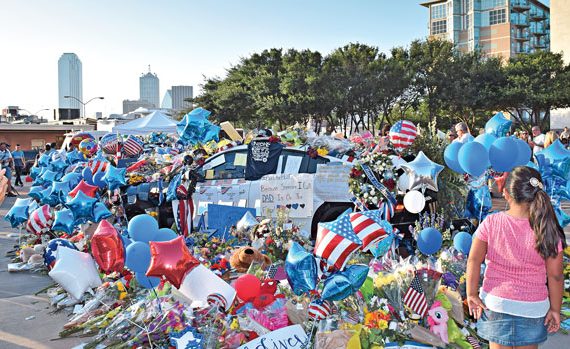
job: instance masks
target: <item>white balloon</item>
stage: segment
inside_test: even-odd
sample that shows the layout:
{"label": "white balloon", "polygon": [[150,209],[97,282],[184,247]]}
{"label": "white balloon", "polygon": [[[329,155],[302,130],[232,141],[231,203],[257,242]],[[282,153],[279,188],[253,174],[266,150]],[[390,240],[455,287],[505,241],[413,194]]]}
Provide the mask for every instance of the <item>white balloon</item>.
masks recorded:
{"label": "white balloon", "polygon": [[403,202],[405,209],[411,213],[418,213],[422,211],[425,207],[426,202],[424,195],[420,192],[416,190],[410,190],[404,197]]}
{"label": "white balloon", "polygon": [[55,265],[48,275],[56,282],[60,284],[72,297],[78,300],[81,298],[84,292],[93,287],[97,287],[101,285],[101,281],[96,267],[95,262],[90,254],[77,251],[66,247],[60,246],[57,257]]}
{"label": "white balloon", "polygon": [[409,186],[409,175],[406,173],[404,173],[399,177],[397,185],[399,190],[402,192],[406,192]]}

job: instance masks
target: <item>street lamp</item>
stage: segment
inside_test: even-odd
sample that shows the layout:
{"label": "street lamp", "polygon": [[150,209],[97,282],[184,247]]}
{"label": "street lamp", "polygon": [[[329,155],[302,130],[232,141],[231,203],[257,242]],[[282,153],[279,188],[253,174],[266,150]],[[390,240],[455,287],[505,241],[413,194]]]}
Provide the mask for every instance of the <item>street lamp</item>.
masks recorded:
{"label": "street lamp", "polygon": [[64,98],[69,98],[73,99],[77,101],[82,105],[83,109],[83,117],[86,118],[86,111],[85,113],[86,108],[85,108],[88,103],[96,99],[104,99],[104,97],[96,97],[92,98],[86,102],[84,102],[77,98],[73,96],[66,95]]}

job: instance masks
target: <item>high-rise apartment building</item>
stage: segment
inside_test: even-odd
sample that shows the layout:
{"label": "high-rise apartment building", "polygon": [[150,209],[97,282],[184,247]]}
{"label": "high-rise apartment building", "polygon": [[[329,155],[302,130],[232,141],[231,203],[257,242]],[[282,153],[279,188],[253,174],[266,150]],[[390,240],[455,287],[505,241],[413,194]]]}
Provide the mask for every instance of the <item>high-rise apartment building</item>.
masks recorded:
{"label": "high-rise apartment building", "polygon": [[179,111],[184,109],[191,108],[192,104],[189,102],[185,101],[185,99],[193,97],[193,86],[172,86],[171,90],[172,104],[172,109]]}
{"label": "high-rise apartment building", "polygon": [[522,53],[529,53],[539,50],[548,50],[550,46],[550,8],[537,0],[431,0],[420,4],[429,9],[429,30],[430,36],[451,41],[462,51],[469,52],[477,49],[487,55],[499,55],[507,59]]}
{"label": "high-rise apartment building", "polygon": [[150,70],[150,65],[149,67],[149,71],[141,76],[139,80],[140,86],[140,96],[139,100],[148,102],[154,106],[152,107],[158,108],[160,107],[159,92],[159,79],[156,74],[153,74]]}
{"label": "high-rise apartment building", "polygon": [[[65,53],[58,59],[58,90],[59,100],[58,104],[59,110],[58,117],[61,119],[74,119],[82,116],[82,107],[80,101],[82,101],[82,64],[78,57],[75,53]],[[72,98],[65,98],[65,96],[69,96]]]}

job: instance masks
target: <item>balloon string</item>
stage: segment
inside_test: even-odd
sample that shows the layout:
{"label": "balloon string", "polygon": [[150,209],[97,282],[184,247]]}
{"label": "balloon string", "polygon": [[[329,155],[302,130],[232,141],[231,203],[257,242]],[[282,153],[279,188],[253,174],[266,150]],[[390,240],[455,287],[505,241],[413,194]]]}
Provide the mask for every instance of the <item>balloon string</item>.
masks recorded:
{"label": "balloon string", "polygon": [[[154,294],[156,298],[158,307],[160,313],[163,314],[162,309],[160,304],[160,300],[158,295],[154,287],[152,287],[152,291]],[[147,277],[147,281],[151,284],[151,280]]]}

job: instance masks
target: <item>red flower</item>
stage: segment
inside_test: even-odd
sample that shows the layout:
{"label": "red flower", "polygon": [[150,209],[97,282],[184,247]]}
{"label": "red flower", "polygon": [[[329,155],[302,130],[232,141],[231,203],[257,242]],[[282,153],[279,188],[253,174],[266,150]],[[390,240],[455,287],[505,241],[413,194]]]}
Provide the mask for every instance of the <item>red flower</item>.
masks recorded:
{"label": "red flower", "polygon": [[270,136],[272,137],[269,137],[268,141],[271,143],[276,143],[280,142],[280,138],[274,135]]}
{"label": "red flower", "polygon": [[388,180],[384,180],[384,185],[391,191],[395,189],[396,183],[394,179],[386,179]]}
{"label": "red flower", "polygon": [[361,170],[355,169],[357,168],[352,168],[350,175],[351,178],[359,178],[363,173],[363,171]]}

